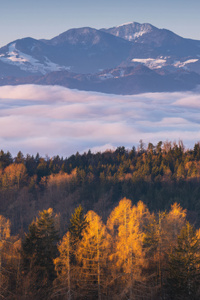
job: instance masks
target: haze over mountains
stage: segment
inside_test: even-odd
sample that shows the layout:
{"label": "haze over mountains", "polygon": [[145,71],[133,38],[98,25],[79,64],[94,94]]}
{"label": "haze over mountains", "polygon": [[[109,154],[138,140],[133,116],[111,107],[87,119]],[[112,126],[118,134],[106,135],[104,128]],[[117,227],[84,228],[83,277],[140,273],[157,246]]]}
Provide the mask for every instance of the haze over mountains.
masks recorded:
{"label": "haze over mountains", "polygon": [[191,90],[195,88],[200,82],[200,41],[183,38],[166,29],[159,29],[149,24],[141,24],[134,22],[107,29],[96,30],[88,27],[75,29],[71,29],[50,40],[38,40],[31,38],[25,38],[14,41],[5,46],[0,49],[0,85],[6,85],[10,84],[15,85],[28,83],[30,84],[59,85],[74,89],[117,94],[133,94],[147,92],[165,92]]}

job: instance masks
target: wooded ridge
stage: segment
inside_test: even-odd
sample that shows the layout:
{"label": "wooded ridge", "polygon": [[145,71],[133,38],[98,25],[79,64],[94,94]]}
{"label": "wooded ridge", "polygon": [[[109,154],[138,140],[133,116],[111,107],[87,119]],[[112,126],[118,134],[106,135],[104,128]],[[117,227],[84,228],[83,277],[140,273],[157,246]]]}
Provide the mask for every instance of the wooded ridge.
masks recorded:
{"label": "wooded ridge", "polygon": [[151,143],[146,147],[141,140],[137,149],[128,150],[123,147],[119,147],[114,151],[108,151],[94,154],[89,151],[83,154],[76,153],[68,158],[64,158],[57,156],[53,158],[29,155],[24,156],[20,151],[14,159],[9,152],[0,151],[0,213],[10,220],[12,225],[12,233],[27,231],[29,224],[39,211],[52,207],[56,213],[60,214],[62,233],[66,230],[71,214],[80,203],[86,211],[93,209],[105,220],[118,201],[124,197],[131,199],[134,204],[141,200],[147,205],[150,211],[169,210],[171,205],[175,202],[179,203],[183,208],[188,210],[188,215],[190,222],[198,224],[200,208],[199,202],[200,188],[199,184],[200,172],[200,144],[196,143],[193,149],[186,150],[182,142],[172,143],[168,141],[159,143],[155,146]]}
{"label": "wooded ridge", "polygon": [[200,255],[199,210],[200,144],[196,143],[193,149],[186,150],[182,142],[160,142],[155,146],[151,143],[146,147],[141,140],[137,150],[133,147],[130,151],[120,146],[116,150],[93,154],[90,150],[82,155],[78,153],[65,159],[58,156],[52,158],[26,155],[26,158],[20,151],[14,159],[9,152],[0,151],[0,275],[0,298],[15,299],[199,299],[199,277]]}

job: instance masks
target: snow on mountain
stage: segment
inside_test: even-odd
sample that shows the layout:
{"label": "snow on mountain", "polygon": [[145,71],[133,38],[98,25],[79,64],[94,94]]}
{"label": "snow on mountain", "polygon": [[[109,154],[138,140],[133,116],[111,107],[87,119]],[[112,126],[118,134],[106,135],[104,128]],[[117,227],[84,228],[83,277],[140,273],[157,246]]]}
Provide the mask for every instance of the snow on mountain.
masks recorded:
{"label": "snow on mountain", "polygon": [[199,61],[199,59],[189,59],[185,61],[174,61],[172,64],[171,60],[172,60],[170,56],[168,57],[161,57],[163,56],[156,58],[136,58],[132,59],[132,62],[138,64],[142,64],[151,69],[159,69],[172,66],[176,68],[182,68],[186,70],[189,70],[188,66],[189,64],[193,64]]}
{"label": "snow on mountain", "polygon": [[140,37],[156,29],[155,27],[150,24],[146,23],[142,24],[135,22],[131,22],[129,23],[125,23],[121,25],[114,27],[106,29],[100,29],[103,31],[125,39],[129,41],[135,41]]}
{"label": "snow on mountain", "polygon": [[163,56],[156,58],[134,58],[133,57],[132,62],[138,64],[142,64],[149,68],[153,70],[155,69],[159,69],[167,67],[174,67],[174,69],[181,68],[187,70],[191,69],[188,66],[188,65],[193,64],[199,61],[199,59],[189,59],[184,61],[176,60],[172,62],[172,60],[170,56],[162,57]]}
{"label": "snow on mountain", "polygon": [[105,92],[126,94],[159,90],[167,91],[179,89],[192,88],[200,83],[200,41],[185,39],[168,30],[157,28],[150,24],[146,23],[142,24],[134,22],[130,22],[115,27],[99,30],[87,27],[70,29],[49,40],[38,40],[31,38],[26,38],[14,41],[5,46],[0,49],[0,85],[26,83],[55,84],[86,90],[93,90]]}
{"label": "snow on mountain", "polygon": [[[132,24],[134,22],[128,22],[121,24],[115,27],[117,28],[128,25]],[[107,27],[107,29],[108,29],[108,28]]]}
{"label": "snow on mountain", "polygon": [[176,61],[174,62],[174,66],[179,68],[183,68],[188,69],[186,66],[186,65],[194,63],[199,61],[199,59],[190,59],[182,62],[178,61]]}
{"label": "snow on mountain", "polygon": [[143,59],[136,58],[131,60],[133,61],[131,62],[141,63],[148,67],[148,68],[153,69],[157,69],[161,68],[166,65],[166,59],[160,58],[155,59],[151,58]]}
{"label": "snow on mountain", "polygon": [[0,59],[2,62],[17,66],[22,70],[27,71],[33,73],[40,73],[44,75],[50,72],[62,70],[68,70],[71,68],[69,67],[59,66],[59,65],[52,62],[46,57],[44,57],[44,61],[43,63],[39,61],[32,56],[22,52],[16,48],[16,43],[11,43],[8,47],[8,52],[7,50],[6,54],[2,54],[0,55]]}
{"label": "snow on mountain", "polygon": [[82,28],[77,28],[71,29],[57,36],[50,40],[42,40],[46,46],[54,48],[54,52],[59,53],[59,57],[55,53],[54,59],[56,63],[63,61],[66,63],[64,64],[70,63],[71,67],[71,71],[78,73],[95,73],[102,69],[113,68],[120,64],[128,57],[131,50],[132,45],[127,41],[123,39],[96,29],[87,27]]}

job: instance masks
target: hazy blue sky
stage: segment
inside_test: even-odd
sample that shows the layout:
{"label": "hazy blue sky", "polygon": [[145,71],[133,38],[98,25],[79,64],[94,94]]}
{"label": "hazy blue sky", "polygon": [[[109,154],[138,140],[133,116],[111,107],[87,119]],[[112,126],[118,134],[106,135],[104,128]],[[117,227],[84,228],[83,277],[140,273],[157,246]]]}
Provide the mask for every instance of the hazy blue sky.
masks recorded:
{"label": "hazy blue sky", "polygon": [[199,15],[200,9],[200,0],[98,0],[33,0],[0,0],[0,47],[16,39],[30,36],[34,38],[51,38],[71,28],[87,26],[97,28],[110,27],[124,23],[134,21],[141,23],[150,23],[160,28],[167,28],[182,36],[190,38],[200,39],[200,19]]}

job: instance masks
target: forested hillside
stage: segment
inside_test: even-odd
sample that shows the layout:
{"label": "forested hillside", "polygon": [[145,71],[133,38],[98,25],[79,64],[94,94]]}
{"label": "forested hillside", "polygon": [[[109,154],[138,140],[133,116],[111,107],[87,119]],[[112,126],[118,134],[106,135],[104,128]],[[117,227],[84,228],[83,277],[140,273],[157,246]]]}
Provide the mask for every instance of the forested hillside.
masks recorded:
{"label": "forested hillside", "polygon": [[130,198],[134,204],[141,200],[146,204],[151,211],[167,210],[175,202],[179,203],[183,208],[188,210],[189,220],[198,225],[200,209],[200,187],[199,183],[200,173],[200,144],[196,143],[191,151],[185,149],[183,143],[159,142],[155,147],[151,142],[146,147],[141,140],[137,149],[128,150],[123,147],[119,147],[114,151],[109,151],[94,154],[89,151],[81,155],[77,153],[67,158],[56,156],[52,158],[28,155],[24,156],[20,151],[14,159],[9,152],[0,151],[0,208],[1,214],[10,219],[12,226],[12,234],[27,231],[28,226],[38,212],[51,207],[59,214],[62,232],[66,231],[71,214],[80,203],[86,211],[92,209],[96,212],[105,220],[118,201],[124,197]]}
{"label": "forested hillside", "polygon": [[138,147],[128,150],[120,146],[114,151],[93,154],[89,151],[81,155],[77,153],[66,159],[57,156],[52,158],[24,155],[20,151],[14,159],[9,152],[0,151],[0,278],[0,299],[99,299],[198,299],[200,295],[200,279],[199,275],[200,257],[200,235],[199,231],[200,217],[200,188],[199,184],[200,172],[200,144],[196,143],[193,149],[187,150],[182,143],[160,142],[155,146],[151,143],[146,147],[141,140]]}

